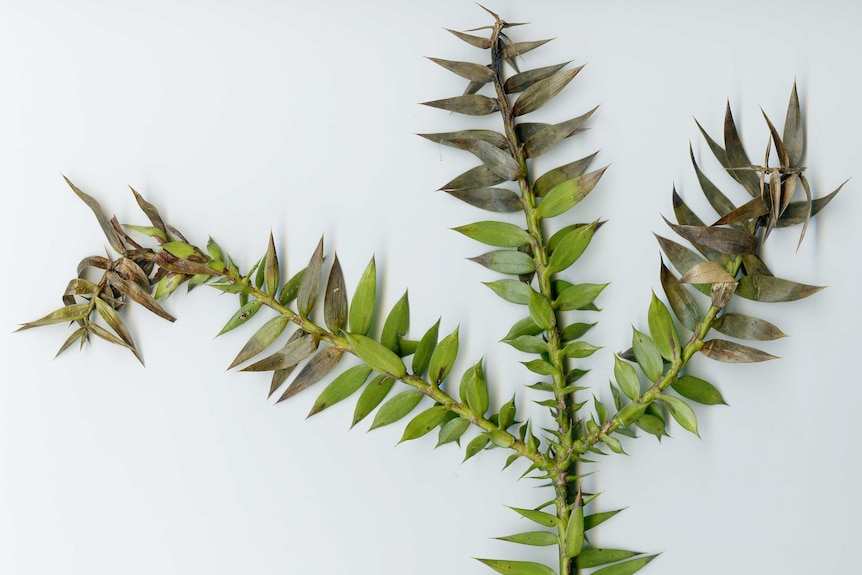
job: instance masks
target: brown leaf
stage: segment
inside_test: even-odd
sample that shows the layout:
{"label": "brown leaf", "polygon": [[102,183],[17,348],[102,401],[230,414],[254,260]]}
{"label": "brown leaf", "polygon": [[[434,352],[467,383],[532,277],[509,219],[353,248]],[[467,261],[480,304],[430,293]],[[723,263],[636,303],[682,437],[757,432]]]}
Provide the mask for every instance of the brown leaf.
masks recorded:
{"label": "brown leaf", "polygon": [[725,149],[727,156],[727,164],[726,169],[742,184],[752,197],[760,195],[760,182],[758,176],[751,169],[751,163],[745,151],[734,122],[730,106],[728,101],[726,111],[724,131],[725,143]]}
{"label": "brown leaf", "polygon": [[348,309],[347,291],[342,270],[337,256],[335,254],[326,289],[324,303],[324,316],[326,325],[332,333],[338,334],[345,326],[347,321]]}
{"label": "brown leaf", "polygon": [[[312,354],[317,349],[318,343],[313,336],[304,333],[300,336],[293,335],[283,347],[274,353],[242,369],[243,372],[275,371],[293,367]],[[234,361],[229,369],[249,359],[269,346],[282,332],[287,325],[277,319],[283,316],[277,316],[261,327],[258,331],[249,341]]]}
{"label": "brown leaf", "polygon": [[586,120],[594,113],[597,108],[595,108],[580,116],[561,123],[551,125],[541,129],[528,137],[524,142],[524,147],[527,157],[534,158],[550,150],[559,143],[577,132]]}
{"label": "brown leaf", "polygon": [[482,95],[474,94],[468,94],[459,96],[426,102],[421,103],[424,105],[462,114],[469,115],[478,116],[491,114],[499,109],[499,104],[498,100]]}
{"label": "brown leaf", "polygon": [[726,340],[717,339],[713,339],[704,343],[700,351],[707,357],[714,360],[729,363],[751,363],[767,361],[773,359],[777,359],[777,357],[758,349]]}
{"label": "brown leaf", "polygon": [[521,116],[532,112],[540,108],[558,94],[578,73],[584,67],[582,66],[573,69],[561,72],[537,82],[525,90],[517,99],[512,108],[512,114],[515,116]]}
{"label": "brown leaf", "polygon": [[502,49],[500,55],[501,58],[506,60],[513,59],[539,47],[551,41],[553,39],[544,39],[544,40],[520,42],[508,43]]}
{"label": "brown leaf", "polygon": [[742,256],[743,264],[745,268],[745,273],[748,275],[761,275],[772,276],[772,273],[761,259],[755,255],[750,254]]}
{"label": "brown leaf", "polygon": [[117,235],[110,222],[102,210],[99,202],[78,188],[64,175],[63,178],[73,191],[91,210],[94,214],[103,232],[114,250],[121,254],[125,253],[126,249]]}
{"label": "brown leaf", "polygon": [[345,350],[334,347],[329,347],[316,354],[304,367],[278,400],[277,403],[288,399],[319,381],[334,369],[343,355]]}
{"label": "brown leaf", "polygon": [[[723,168],[727,169],[729,167],[726,150],[709,136],[709,135],[696,119],[695,120],[696,124],[707,143],[710,149]],[[738,181],[736,175],[732,172],[730,174],[734,179]]]}
{"label": "brown leaf", "polygon": [[75,304],[62,307],[43,317],[35,321],[23,324],[15,331],[21,331],[42,326],[75,321],[84,319],[88,316],[89,310],[89,305],[85,303],[80,304]]}
{"label": "brown leaf", "polygon": [[55,355],[55,358],[61,354],[74,344],[75,342],[80,341],[82,347],[85,342],[89,333],[86,326],[79,328],[67,338]]}
{"label": "brown leaf", "polygon": [[741,206],[727,213],[714,223],[713,226],[730,225],[755,219],[768,214],[770,209],[761,196],[757,196]]}
{"label": "brown leaf", "polygon": [[133,281],[128,280],[122,277],[113,271],[106,271],[106,279],[123,294],[135,301],[157,315],[169,321],[173,322],[177,319],[163,309],[159,303],[153,298],[149,292]]}
{"label": "brown leaf", "polygon": [[781,167],[786,168],[790,166],[789,158],[783,142],[777,130],[763,109],[761,109],[762,114],[769,128],[773,144],[774,144],[779,161]]}
{"label": "brown leaf", "polygon": [[673,311],[676,316],[683,325],[690,330],[695,331],[702,315],[700,308],[693,296],[679,281],[666,266],[661,262],[660,279],[666,295]]}
{"label": "brown leaf", "polygon": [[812,295],[822,290],[825,286],[815,286],[797,283],[792,281],[765,275],[747,275],[741,279],[735,294],[747,299],[763,302],[785,302],[798,300]]}
{"label": "brown leaf", "polygon": [[470,81],[486,83],[494,80],[494,73],[488,66],[470,62],[466,62],[454,61],[430,57],[428,59],[446,69]]}
{"label": "brown leaf", "polygon": [[133,187],[129,186],[129,187],[136,199],[138,205],[148,218],[154,227],[158,229],[166,235],[168,234],[164,223],[157,209],[143,198]]}
{"label": "brown leaf", "polygon": [[798,167],[801,163],[804,151],[804,126],[802,122],[801,114],[797,91],[796,82],[794,83],[789,102],[784,126],[783,137],[784,145],[787,152],[790,167]]}
{"label": "brown leaf", "polygon": [[483,49],[487,49],[491,47],[491,39],[472,35],[449,29],[446,30],[460,39],[476,47]]}
{"label": "brown leaf", "polygon": [[565,181],[579,177],[586,171],[598,152],[564,165],[553,169],[545,173],[536,180],[534,186],[534,193],[540,197],[546,195],[549,191]]}
{"label": "brown leaf", "polygon": [[733,281],[731,282],[717,282],[712,284],[710,294],[712,307],[720,309],[724,308],[729,302],[732,297],[739,282]]}
{"label": "brown leaf", "polygon": [[168,271],[180,274],[193,275],[218,275],[218,272],[213,269],[206,264],[178,258],[165,251],[161,251],[154,257],[154,262],[160,267]]}
{"label": "brown leaf", "polygon": [[693,267],[705,261],[692,250],[678,243],[663,237],[656,235],[658,241],[662,250],[667,256],[672,265],[676,268],[679,273],[683,274],[689,271]]}
{"label": "brown leaf", "polygon": [[821,198],[815,199],[810,204],[806,201],[802,202],[794,202],[790,203],[784,213],[780,216],[776,227],[787,227],[804,223],[808,216],[813,217],[829,204],[829,203],[849,180],[849,179],[843,182],[835,191]]}
{"label": "brown leaf", "polygon": [[721,265],[716,262],[708,261],[696,265],[689,269],[680,279],[680,283],[699,284],[726,283],[735,283],[734,277]]}
{"label": "brown leaf", "polygon": [[[267,398],[271,397],[286,380],[294,370],[296,366],[292,366],[284,369],[274,370],[272,375],[269,392]],[[288,344],[307,335],[303,330],[299,329],[291,335],[287,343]],[[309,355],[313,353],[313,348]]]}
{"label": "brown leaf", "polygon": [[459,142],[459,147],[472,153],[482,160],[486,167],[498,176],[513,181],[523,177],[524,171],[520,164],[509,154],[508,150],[503,150],[483,140],[469,139]]}
{"label": "brown leaf", "polygon": [[733,203],[713,184],[701,170],[696,162],[691,144],[690,145],[690,157],[703,193],[713,208],[721,216],[733,211],[735,207]]}
{"label": "brown leaf", "polygon": [[447,193],[467,203],[479,208],[494,212],[503,213],[510,213],[522,210],[522,204],[519,196],[510,190],[502,188],[476,188],[478,189],[454,190],[446,190]]}
{"label": "brown leaf", "polygon": [[570,63],[569,61],[564,63],[548,66],[526,71],[512,76],[505,81],[504,86],[505,93],[509,94],[521,92],[535,83],[553,75]]}
{"label": "brown leaf", "polygon": [[504,182],[505,178],[500,176],[492,171],[485,164],[471,169],[458,176],[439,189],[444,191],[461,190],[476,188],[487,188]]}
{"label": "brown leaf", "polygon": [[99,314],[103,319],[117,334],[127,348],[131,350],[137,359],[143,364],[143,361],[135,345],[133,338],[122,320],[110,304],[97,297],[95,301],[96,308]]}
{"label": "brown leaf", "polygon": [[666,223],[678,234],[691,242],[696,246],[700,245],[714,250],[720,253],[733,255],[750,254],[755,254],[759,243],[756,237],[735,229],[717,227],[682,225],[675,225],[665,219]]}
{"label": "brown leaf", "polygon": [[88,280],[80,278],[75,278],[69,282],[63,296],[86,295],[91,294],[97,291],[97,286]]}
{"label": "brown leaf", "polygon": [[500,133],[492,130],[474,129],[453,132],[422,134],[416,134],[433,142],[462,149],[468,149],[468,142],[472,140],[480,140],[485,141],[494,146],[501,149],[508,149],[508,144],[506,138]]}
{"label": "brown leaf", "polygon": [[740,339],[744,339],[766,341],[787,337],[781,330],[771,323],[764,320],[737,313],[725,313],[719,317],[713,325],[713,328],[725,335]]}

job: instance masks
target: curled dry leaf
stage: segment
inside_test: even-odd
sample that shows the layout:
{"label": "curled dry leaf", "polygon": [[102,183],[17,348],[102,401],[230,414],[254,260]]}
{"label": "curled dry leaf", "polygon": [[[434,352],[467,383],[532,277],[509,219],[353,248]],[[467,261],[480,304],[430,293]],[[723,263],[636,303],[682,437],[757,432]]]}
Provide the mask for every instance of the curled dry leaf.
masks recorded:
{"label": "curled dry leaf", "polygon": [[726,282],[736,283],[734,277],[722,266],[716,262],[703,262],[695,265],[688,270],[679,280],[681,283],[698,284],[708,284]]}

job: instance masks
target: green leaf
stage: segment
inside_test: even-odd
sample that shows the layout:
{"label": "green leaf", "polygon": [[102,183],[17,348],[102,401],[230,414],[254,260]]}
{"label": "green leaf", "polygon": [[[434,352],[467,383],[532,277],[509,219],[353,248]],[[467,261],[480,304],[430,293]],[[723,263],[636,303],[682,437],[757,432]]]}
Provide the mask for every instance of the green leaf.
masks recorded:
{"label": "green leaf", "polygon": [[693,401],[706,405],[727,405],[718,389],[707,381],[688,375],[680,377],[670,385],[680,395]]}
{"label": "green leaf", "polygon": [[413,357],[412,364],[413,373],[418,376],[422,376],[428,367],[431,356],[437,344],[437,340],[440,322],[439,318],[436,323],[424,334],[418,345]]}
{"label": "green leaf", "polygon": [[312,311],[317,300],[321,277],[323,257],[323,238],[321,238],[309,262],[299,287],[297,297],[297,304],[299,313],[302,317],[306,317]]}
{"label": "green leaf", "polygon": [[574,179],[582,175],[590,165],[597,153],[593,154],[548,171],[537,179],[534,185],[534,193],[540,197],[544,196],[553,189],[567,180]]}
{"label": "green leaf", "polygon": [[530,300],[530,295],[533,291],[528,283],[513,279],[502,279],[484,284],[502,298],[509,302],[521,305],[528,305]]}
{"label": "green leaf", "polygon": [[507,344],[520,351],[528,353],[540,354],[548,352],[548,343],[543,339],[537,336],[531,336],[523,335],[510,340],[504,340]]}
{"label": "green leaf", "polygon": [[515,323],[503,339],[505,341],[510,341],[522,335],[539,335],[543,330],[534,323],[531,317],[527,317]]}
{"label": "green leaf", "polygon": [[272,233],[270,234],[265,261],[264,272],[264,282],[266,293],[275,298],[280,282],[280,273],[278,260]]}
{"label": "green leaf", "polygon": [[654,559],[658,555],[652,555],[638,558],[606,567],[593,572],[591,575],[632,575],[641,569]]}
{"label": "green leaf", "polygon": [[457,356],[459,346],[458,331],[458,327],[453,332],[441,340],[434,350],[430,358],[428,372],[428,379],[432,384],[439,385],[448,375]]}
{"label": "green leaf", "polygon": [[398,355],[380,343],[368,337],[358,334],[347,333],[346,336],[351,345],[355,354],[362,360],[378,372],[387,374],[397,379],[403,378],[406,374],[406,368]]}
{"label": "green leaf", "polygon": [[560,520],[554,515],[544,512],[532,509],[528,509],[513,507],[508,508],[530,520],[543,526],[555,528],[559,526]]}
{"label": "green leaf", "polygon": [[588,118],[594,113],[597,108],[593,109],[582,115],[565,121],[560,123],[544,126],[537,130],[526,138],[525,137],[524,148],[525,153],[528,158],[535,158],[551,150],[559,143],[573,135],[582,131],[581,127]]}
{"label": "green leaf", "polygon": [[659,300],[653,292],[648,314],[648,322],[650,333],[659,351],[664,358],[672,362],[678,358],[681,350],[679,336],[670,313],[664,303]]}
{"label": "green leaf", "polygon": [[553,532],[547,531],[534,531],[530,532],[525,532],[502,537],[497,537],[494,539],[520,544],[534,546],[549,546],[557,544],[557,537]]}
{"label": "green leaf", "polygon": [[306,269],[305,267],[288,280],[282,287],[278,297],[278,300],[281,305],[287,305],[297,297],[299,288],[305,275]]}
{"label": "green leaf", "polygon": [[505,274],[516,275],[521,275],[531,273],[535,271],[535,266],[533,260],[528,254],[514,250],[495,250],[469,259],[494,271]]}
{"label": "green leaf", "polygon": [[421,103],[424,105],[462,114],[469,115],[478,116],[491,114],[499,109],[499,102],[495,99],[486,96],[474,94],[453,97],[425,102]]}
{"label": "green leaf", "polygon": [[783,279],[765,275],[747,275],[741,279],[737,288],[735,294],[747,299],[763,302],[785,302],[799,300],[819,292],[825,287],[802,284]]}
{"label": "green leaf", "polygon": [[619,387],[628,398],[632,400],[636,400],[640,396],[641,386],[639,378],[636,371],[632,365],[615,355],[614,376]]}
{"label": "green leaf", "polygon": [[532,372],[541,375],[555,375],[559,370],[550,363],[546,361],[538,359],[526,362],[522,362],[525,367]]}
{"label": "green leaf", "polygon": [[529,310],[532,318],[536,325],[545,330],[549,330],[556,326],[556,317],[552,306],[544,296],[531,289],[530,291]]}
{"label": "green leaf", "polygon": [[[501,430],[505,430],[509,427],[514,424],[516,411],[515,400],[514,393],[512,398],[501,407],[498,417],[498,425]],[[494,440],[493,434],[491,437],[492,441]]]}
{"label": "green leaf", "polygon": [[389,393],[394,384],[395,380],[385,375],[381,374],[373,379],[365,388],[360,395],[355,408],[351,428],[363,419],[375,409]]}
{"label": "green leaf", "polygon": [[602,512],[585,516],[584,521],[584,530],[587,531],[603,523],[617,514],[623,509],[613,510],[614,511]]}
{"label": "green leaf", "polygon": [[493,212],[502,213],[511,213],[520,211],[523,207],[519,196],[510,190],[502,188],[485,187],[487,188],[453,189],[448,189],[444,191],[456,198],[478,208]]}
{"label": "green leaf", "polygon": [[281,334],[288,325],[288,320],[285,316],[279,315],[267,321],[264,325],[260,327],[244,346],[227,369],[231,369],[260,353],[275,341]]}
{"label": "green leaf", "polygon": [[406,290],[404,294],[395,304],[386,319],[381,333],[380,342],[386,347],[397,354],[401,355],[400,343],[401,339],[405,336],[409,328],[409,306],[408,293]]}
{"label": "green leaf", "polygon": [[445,406],[434,406],[420,413],[411,420],[406,427],[401,439],[399,443],[410,440],[416,439],[425,435],[441,424],[450,412]]}
{"label": "green leaf", "polygon": [[465,456],[461,463],[471,458],[484,449],[490,441],[488,435],[483,433],[477,436],[469,442],[465,450]]}
{"label": "green leaf", "polygon": [[577,310],[585,308],[592,303],[601,292],[610,284],[579,284],[571,286],[563,290],[554,303],[557,308],[563,311]]}
{"label": "green leaf", "polygon": [[582,552],[584,541],[584,510],[580,494],[578,491],[577,498],[572,508],[569,516],[565,534],[565,554],[567,558],[577,557]]}
{"label": "green leaf", "polygon": [[644,431],[655,436],[660,440],[662,436],[667,435],[665,428],[665,420],[652,413],[644,413],[635,421],[636,425]]}
{"label": "green leaf", "polygon": [[369,431],[395,422],[401,419],[411,412],[420,402],[424,396],[420,391],[411,389],[399,393],[384,403],[377,412]]}
{"label": "green leaf", "polygon": [[562,355],[567,358],[584,358],[592,355],[601,348],[582,341],[575,341],[566,345],[561,351]]}
{"label": "green leaf", "polygon": [[540,108],[554,97],[579,73],[583,66],[561,72],[549,77],[536,82],[527,88],[516,100],[512,109],[512,114],[517,117],[534,111]]}
{"label": "green leaf", "polygon": [[438,446],[453,442],[458,441],[470,426],[470,422],[467,420],[460,417],[456,417],[446,422],[440,429],[437,445]]}
{"label": "green leaf", "polygon": [[565,180],[549,191],[543,198],[536,211],[537,217],[545,219],[555,217],[564,213],[578,203],[591,192],[607,168],[607,166],[598,170],[583,175],[573,179]]}
{"label": "green leaf", "polygon": [[490,246],[515,248],[524,245],[530,244],[532,238],[527,231],[515,225],[507,223],[494,221],[481,221],[454,228],[454,231],[461,233],[470,238]]}
{"label": "green leaf", "polygon": [[351,333],[362,335],[366,335],[370,329],[373,317],[376,298],[376,266],[374,257],[373,256],[365,269],[351,301],[349,315],[349,326]]}
{"label": "green leaf", "polygon": [[466,379],[462,399],[474,413],[480,416],[484,416],[488,409],[489,405],[489,391],[481,367],[481,360],[478,364],[469,369],[465,376]]}
{"label": "green leaf", "polygon": [[599,566],[623,560],[641,554],[638,552],[616,549],[594,548],[585,548],[575,559],[575,564],[578,569],[585,569]]}
{"label": "green leaf", "polygon": [[588,225],[576,227],[562,237],[559,242],[552,251],[548,266],[548,274],[554,274],[560,272],[568,268],[576,262],[589,245],[597,227],[597,221]]}
{"label": "green leaf", "polygon": [[363,365],[360,365],[349,368],[333,380],[323,391],[318,397],[307,417],[309,417],[348,397],[360,389],[365,382],[372,371],[370,367]]}
{"label": "green leaf", "polygon": [[[324,298],[324,314],[325,324],[332,333],[338,334],[347,325],[348,317],[348,308],[347,291],[342,269],[336,254],[334,258],[327,283]],[[269,262],[269,256],[266,261]]]}
{"label": "green leaf", "polygon": [[742,314],[736,313],[725,313],[718,318],[713,324],[713,328],[723,334],[740,339],[747,339],[763,341],[769,341],[787,337],[779,328],[767,321]]}
{"label": "green leaf", "polygon": [[665,404],[674,419],[686,430],[700,437],[698,432],[696,416],[692,408],[683,400],[674,396],[661,394],[657,399]]}
{"label": "green leaf", "polygon": [[656,382],[663,372],[663,363],[661,355],[654,341],[648,336],[633,328],[632,349],[637,362],[646,375],[651,381]]}
{"label": "green leaf", "polygon": [[428,57],[429,60],[468,80],[486,83],[494,80],[494,72],[487,66],[470,62],[460,62]]}
{"label": "green leaf", "polygon": [[556,572],[551,568],[539,563],[524,561],[519,561],[477,558],[477,560],[485,564],[499,573],[506,575],[556,575]]}

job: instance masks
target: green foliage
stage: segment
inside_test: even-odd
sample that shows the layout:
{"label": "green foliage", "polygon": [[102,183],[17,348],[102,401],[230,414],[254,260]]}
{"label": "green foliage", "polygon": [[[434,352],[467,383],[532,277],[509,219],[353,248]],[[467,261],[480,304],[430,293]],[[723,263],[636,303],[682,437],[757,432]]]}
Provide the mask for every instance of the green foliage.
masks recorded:
{"label": "green foliage", "polygon": [[[550,502],[536,509],[510,508],[542,529],[498,538],[515,544],[557,547],[558,571],[542,563],[499,559],[478,559],[498,573],[518,575],[572,575],[581,569],[598,568],[592,575],[632,575],[656,557],[629,550],[592,547],[587,533],[620,512],[598,510],[597,494],[586,493],[582,468],[592,457],[624,452],[637,428],[662,440],[670,421],[698,436],[697,413],[688,401],[707,406],[726,404],[717,386],[688,373],[690,359],[698,353],[720,362],[747,363],[774,359],[770,353],[736,341],[712,337],[712,330],[738,340],[773,341],[786,335],[769,321],[727,309],[736,295],[757,302],[793,302],[823,289],[774,276],[761,258],[763,244],[773,229],[801,224],[800,243],[809,223],[840,191],[814,199],[802,163],[806,135],[795,85],[781,134],[764,113],[776,166],[751,163],[728,105],[722,146],[699,127],[717,162],[751,198],[738,206],[717,187],[690,155],[700,188],[719,218],[709,226],[673,190],[674,221],[667,224],[692,247],[661,237],[660,281],[668,303],[653,292],[646,316],[646,332],[633,327],[631,349],[615,354],[610,399],[583,397],[579,381],[589,370],[585,360],[602,348],[581,339],[595,324],[581,321],[584,313],[594,313],[606,283],[588,283],[572,269],[591,244],[603,222],[575,222],[570,212],[596,188],[607,167],[588,171],[596,153],[537,174],[533,160],[580,133],[595,109],[554,124],[522,121],[567,88],[582,69],[563,63],[519,71],[525,55],[548,41],[513,41],[509,35],[513,26],[492,13],[486,37],[449,30],[455,37],[486,52],[482,63],[429,58],[468,83],[462,93],[424,105],[468,116],[498,115],[498,128],[420,134],[429,141],[467,152],[480,163],[440,187],[455,199],[492,214],[522,213],[519,223],[485,218],[453,228],[463,235],[495,249],[470,259],[498,275],[485,283],[498,297],[517,306],[517,320],[501,340],[528,357],[521,361],[530,373],[529,398],[549,411],[544,421],[517,420],[517,396],[499,405],[499,384],[489,385],[481,359],[463,371],[456,398],[447,380],[459,362],[459,328],[439,340],[440,319],[429,328],[412,329],[407,291],[383,318],[378,304],[377,265],[373,256],[351,292],[337,255],[327,258],[322,237],[304,269],[289,275],[270,232],[265,252],[246,274],[211,238],[202,251],[164,221],[156,208],[132,190],[150,225],[122,225],[104,215],[100,203],[66,180],[73,191],[90,208],[117,257],[85,257],[63,295],[64,306],[19,329],[72,322],[74,329],[58,353],[96,337],[128,349],[142,359],[120,312],[127,302],[135,302],[164,319],[175,320],[159,303],[182,285],[207,285],[237,297],[239,303],[218,335],[244,327],[260,313],[265,317],[228,366],[246,372],[270,372],[270,397],[292,378],[277,401],[289,399],[321,381],[329,380],[311,407],[309,417],[358,393],[351,426],[374,414],[370,430],[398,423],[430,400],[405,424],[400,441],[416,440],[438,429],[436,446],[465,443],[463,462],[485,451],[506,451],[505,467],[523,460],[528,475],[549,490]],[[129,237],[129,231],[148,236],[155,246],[140,246]],[[356,356],[360,363],[337,371],[344,355]],[[263,356],[286,332],[291,333],[277,350]],[[96,283],[83,277],[91,269],[103,274]],[[323,322],[315,318],[317,303],[323,297]],[[798,189],[806,199],[792,201]]]}

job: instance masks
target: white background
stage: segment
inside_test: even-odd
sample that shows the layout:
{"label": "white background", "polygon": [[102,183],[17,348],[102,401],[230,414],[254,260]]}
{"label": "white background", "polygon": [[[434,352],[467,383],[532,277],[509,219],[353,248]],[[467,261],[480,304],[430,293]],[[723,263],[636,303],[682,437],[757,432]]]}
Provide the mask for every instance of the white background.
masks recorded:
{"label": "white background", "polygon": [[[322,232],[339,254],[351,291],[372,253],[377,255],[385,310],[409,287],[416,335],[441,316],[444,334],[461,324],[461,368],[485,355],[499,405],[517,391],[520,411],[529,410],[531,376],[515,362],[526,358],[496,343],[523,311],[494,297],[481,283],[497,277],[467,260],[483,248],[446,228],[489,217],[434,190],[476,161],[411,134],[494,124],[496,118],[472,120],[415,104],[460,93],[464,84],[422,56],[479,61],[485,55],[441,30],[485,25],[489,17],[470,2],[82,1],[3,1],[0,5],[0,168],[4,277],[0,284],[0,325],[4,333],[55,308],[79,258],[103,252],[105,241],[87,208],[64,186],[61,171],[125,222],[142,223],[127,183],[160,207],[166,219],[202,244],[210,233],[246,267],[261,255],[272,228],[291,271],[303,266]],[[353,400],[304,422],[314,390],[273,408],[266,400],[267,377],[223,372],[251,330],[212,339],[235,308],[235,299],[204,289],[167,300],[175,325],[133,308],[128,319],[148,364],[144,369],[128,353],[102,343],[51,359],[68,332],[57,326],[3,337],[0,347],[0,574],[61,574],[490,573],[470,556],[551,560],[551,548],[524,548],[488,539],[531,528],[503,505],[530,507],[549,496],[518,477],[521,464],[500,473],[504,456],[498,449],[462,465],[454,445],[434,450],[433,436],[395,448],[402,424],[364,434],[367,422],[348,433]],[[559,38],[525,57],[524,68],[570,60],[590,65],[537,119],[560,121],[601,103],[588,133],[562,145],[538,166],[541,171],[601,148],[598,165],[613,164],[595,192],[574,211],[576,221],[609,218],[575,272],[578,281],[613,282],[600,298],[600,323],[587,339],[605,348],[584,364],[593,370],[586,380],[605,398],[613,351],[626,348],[632,324],[644,328],[651,287],[659,292],[657,232],[670,236],[659,215],[669,215],[672,183],[709,220],[688,160],[688,140],[712,180],[741,201],[704,146],[691,116],[718,137],[729,97],[753,159],[760,160],[767,136],[758,105],[780,126],[795,77],[809,125],[808,174],[819,196],[860,171],[859,3],[837,0],[816,2],[503,2],[489,4],[508,20],[534,22],[512,32],[515,39]],[[661,445],[648,436],[625,444],[632,457],[608,457],[594,483],[602,509],[630,507],[596,534],[594,544],[665,553],[643,573],[853,573],[860,507],[858,346],[860,199],[853,179],[794,253],[798,228],[773,234],[766,258],[779,276],[832,287],[803,303],[740,306],[777,324],[793,337],[763,346],[782,360],[758,365],[721,365],[698,357],[691,371],[718,384],[731,406],[698,410],[702,441],[675,427]]]}

